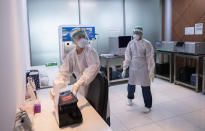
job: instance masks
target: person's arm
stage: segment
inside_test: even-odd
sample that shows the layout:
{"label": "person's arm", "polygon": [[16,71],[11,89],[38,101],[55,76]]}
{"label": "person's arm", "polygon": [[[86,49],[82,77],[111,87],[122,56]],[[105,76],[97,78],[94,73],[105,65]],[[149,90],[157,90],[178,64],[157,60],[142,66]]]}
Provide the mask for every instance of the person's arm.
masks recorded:
{"label": "person's arm", "polygon": [[125,54],[125,59],[123,63],[123,70],[125,70],[129,67],[131,60],[131,54],[130,43],[131,43],[130,41],[126,49]]}
{"label": "person's arm", "polygon": [[72,63],[71,65],[72,60],[70,59],[72,59],[70,55],[67,55],[67,56],[63,62],[63,63],[59,70],[59,73],[58,73],[54,82],[54,87],[63,88],[64,88],[68,85],[70,81],[70,77],[72,73]]}
{"label": "person's arm", "polygon": [[53,84],[53,88],[51,88],[50,93],[51,99],[53,99],[54,100],[55,108],[57,108],[57,106],[59,95],[60,89],[65,88],[66,88],[69,82],[70,82],[70,78],[73,68],[72,70],[72,66],[71,61],[72,61],[70,55],[67,55],[67,56],[63,62],[62,66],[60,67],[59,72],[57,75],[55,80]]}
{"label": "person's arm", "polygon": [[[152,45],[149,41],[146,45],[146,59],[148,66],[149,75],[152,75],[149,77],[154,77],[155,62],[154,59],[154,50]],[[151,78],[152,80],[153,82],[153,78]]]}
{"label": "person's arm", "polygon": [[82,86],[83,85],[86,86],[90,84],[93,81],[100,69],[100,62],[99,57],[97,53],[94,49],[89,49],[87,53],[86,51],[86,56],[85,56],[87,64],[88,64],[88,67],[84,70],[82,75],[77,82],[80,82]]}

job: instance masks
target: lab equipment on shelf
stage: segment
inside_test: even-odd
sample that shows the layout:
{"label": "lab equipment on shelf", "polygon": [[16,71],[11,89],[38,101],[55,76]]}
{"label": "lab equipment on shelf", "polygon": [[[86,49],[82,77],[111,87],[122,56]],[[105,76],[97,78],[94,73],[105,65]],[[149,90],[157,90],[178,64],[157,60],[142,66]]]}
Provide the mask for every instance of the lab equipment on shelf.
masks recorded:
{"label": "lab equipment on shelf", "polygon": [[[205,42],[187,42],[169,41],[157,41],[154,46],[156,50],[156,54],[159,53],[163,53],[170,54],[170,58],[171,57],[175,58],[171,62],[172,58],[168,60],[172,63],[173,64],[169,64],[169,67],[172,74],[172,67],[170,66],[174,65],[173,69],[174,69],[173,78],[174,76],[174,82],[175,84],[179,84],[194,89],[198,92],[199,91],[201,91],[201,85],[203,85],[203,87],[202,91],[205,90],[204,83],[204,77],[201,77],[202,71],[201,72],[202,67],[202,64],[200,64],[202,59],[205,55]],[[163,70],[162,66],[164,66],[166,65],[159,65],[161,66],[157,65],[156,66],[156,70],[161,70],[162,75],[163,74]],[[201,79],[203,79],[203,82],[201,82]],[[205,62],[204,62],[203,66]]]}
{"label": "lab equipment on shelf", "polygon": [[188,42],[172,41],[159,41],[155,43],[155,46],[156,50],[169,52],[182,53],[186,54],[201,55],[205,55],[205,42]]}

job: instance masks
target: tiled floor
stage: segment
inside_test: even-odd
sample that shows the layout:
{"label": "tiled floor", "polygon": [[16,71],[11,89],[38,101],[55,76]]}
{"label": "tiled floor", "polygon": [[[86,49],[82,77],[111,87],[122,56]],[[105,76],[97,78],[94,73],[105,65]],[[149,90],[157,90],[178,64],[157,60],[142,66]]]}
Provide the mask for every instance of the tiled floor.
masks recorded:
{"label": "tiled floor", "polygon": [[205,96],[190,89],[185,88],[177,85],[172,84],[166,81],[159,79],[155,79],[154,84],[153,82],[151,87],[153,98],[153,106],[152,111],[148,114],[143,114],[142,111],[144,104],[141,91],[141,87],[137,86],[137,89],[135,93],[134,106],[130,107],[126,105],[127,100],[126,95],[127,97],[127,84],[123,84],[110,87],[109,94],[111,109],[111,126],[114,131],[205,131]]}

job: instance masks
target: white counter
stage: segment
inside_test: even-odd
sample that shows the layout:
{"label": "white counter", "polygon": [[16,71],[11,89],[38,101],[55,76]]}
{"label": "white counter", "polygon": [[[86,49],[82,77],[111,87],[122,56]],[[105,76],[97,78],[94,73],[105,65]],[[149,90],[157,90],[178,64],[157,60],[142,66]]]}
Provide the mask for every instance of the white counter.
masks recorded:
{"label": "white counter", "polygon": [[41,105],[42,109],[41,113],[36,115],[33,120],[33,127],[34,131],[97,131],[110,131],[112,130],[105,122],[101,117],[95,110],[87,101],[84,97],[80,96],[78,98],[78,107],[80,108],[83,118],[83,122],[74,126],[70,126],[63,128],[59,128],[55,118],[53,101],[50,99],[49,94],[49,89],[43,89],[38,91],[38,96],[41,102]]}

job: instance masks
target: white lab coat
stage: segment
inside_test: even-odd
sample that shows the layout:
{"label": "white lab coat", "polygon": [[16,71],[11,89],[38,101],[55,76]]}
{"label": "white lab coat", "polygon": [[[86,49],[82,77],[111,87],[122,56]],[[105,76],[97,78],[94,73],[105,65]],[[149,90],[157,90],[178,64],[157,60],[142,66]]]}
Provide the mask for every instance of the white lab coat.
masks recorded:
{"label": "white lab coat", "polygon": [[128,83],[132,85],[150,86],[150,81],[149,74],[150,72],[154,73],[155,64],[154,59],[154,52],[152,44],[147,40],[143,39],[138,41],[136,40],[132,40],[129,42],[125,52],[125,60],[123,63],[123,68],[125,69],[129,67],[129,79]]}

